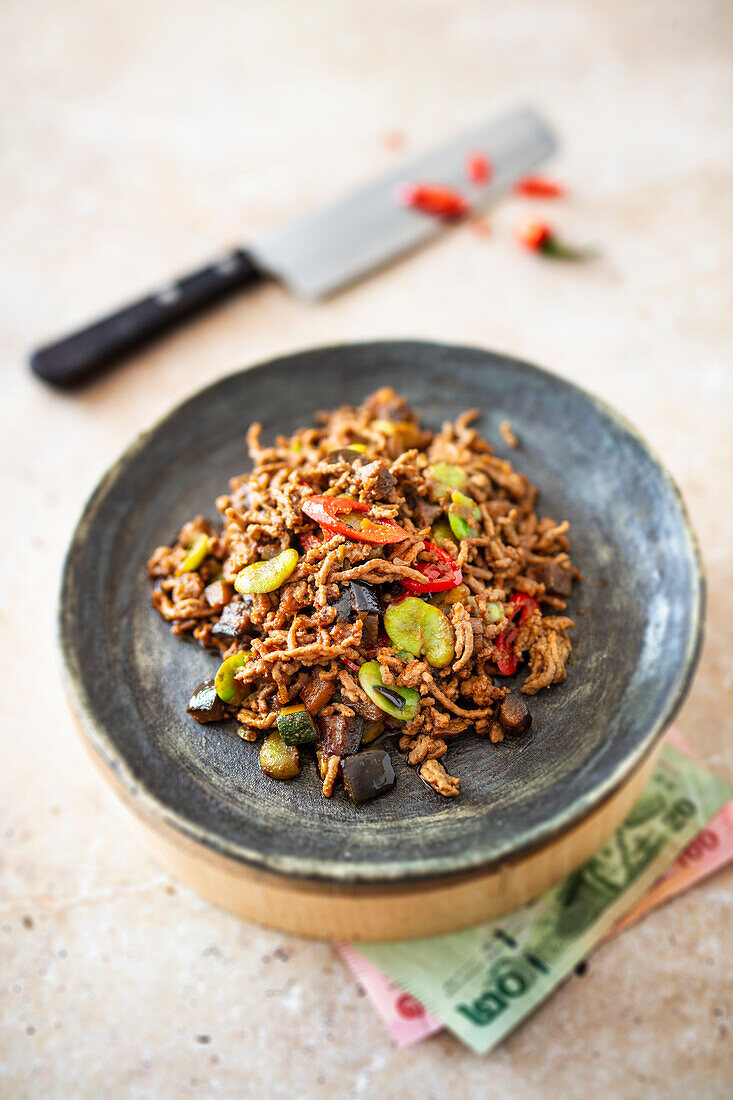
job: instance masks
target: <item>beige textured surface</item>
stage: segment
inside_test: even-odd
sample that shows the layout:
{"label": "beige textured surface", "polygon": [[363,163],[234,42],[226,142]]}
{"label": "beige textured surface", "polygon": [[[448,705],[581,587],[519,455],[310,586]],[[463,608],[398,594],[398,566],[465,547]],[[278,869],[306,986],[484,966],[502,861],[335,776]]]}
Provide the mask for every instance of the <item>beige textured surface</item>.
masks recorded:
{"label": "beige textured surface", "polygon": [[[678,725],[708,762],[733,779],[731,763],[731,364],[733,204],[733,14],[723,0],[490,4],[476,0],[298,3],[293,0],[95,4],[90,0],[4,0],[0,12],[2,220],[3,516],[0,916],[0,1094],[15,1097],[181,1096],[362,1097],[724,1096],[731,1088],[733,870],[670,905],[595,955],[584,979],[574,978],[494,1055],[479,1060],[445,1035],[404,1053],[396,1052],[328,946],[287,939],[238,922],[167,881],[127,832],[82,753],[61,699],[53,650],[54,603],[61,554],[84,498],[124,444],[173,402],[237,365],[312,344],[394,335],[430,337],[494,346],[535,360],[599,393],[632,418],[667,462],[686,494],[706,557],[711,593],[707,645],[700,673]],[[274,287],[232,304],[77,396],[53,394],[27,375],[22,356],[30,345],[284,217],[393,160],[381,136],[396,126],[421,145],[515,96],[531,97],[554,117],[566,143],[556,171],[572,183],[577,197],[550,210],[569,238],[597,243],[604,257],[592,267],[552,267],[518,251],[508,237],[518,204],[505,204],[485,241],[464,227],[417,258],[319,308],[304,307]]]}

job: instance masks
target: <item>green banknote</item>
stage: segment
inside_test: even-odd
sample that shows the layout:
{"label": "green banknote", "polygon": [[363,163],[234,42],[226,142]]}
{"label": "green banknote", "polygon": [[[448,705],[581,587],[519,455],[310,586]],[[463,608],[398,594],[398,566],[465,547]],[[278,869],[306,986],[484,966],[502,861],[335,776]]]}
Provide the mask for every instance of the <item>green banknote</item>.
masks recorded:
{"label": "green banknote", "polygon": [[664,747],[657,767],[642,797],[606,846],[558,886],[518,910],[474,929],[432,938],[395,943],[355,944],[357,950],[416,998],[464,1042],[478,1053],[488,1052],[542,1002],[606,934],[619,918],[643,895],[731,795],[731,787],[669,745]]}

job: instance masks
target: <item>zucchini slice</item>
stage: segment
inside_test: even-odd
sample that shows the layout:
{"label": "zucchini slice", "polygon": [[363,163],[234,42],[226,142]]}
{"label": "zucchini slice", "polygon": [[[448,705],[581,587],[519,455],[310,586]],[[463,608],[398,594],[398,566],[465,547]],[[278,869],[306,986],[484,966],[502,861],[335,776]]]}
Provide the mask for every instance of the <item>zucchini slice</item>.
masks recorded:
{"label": "zucchini slice", "polygon": [[283,709],[277,716],[277,726],[281,737],[286,745],[301,745],[315,742],[317,735],[316,729],[304,705],[302,704]]}

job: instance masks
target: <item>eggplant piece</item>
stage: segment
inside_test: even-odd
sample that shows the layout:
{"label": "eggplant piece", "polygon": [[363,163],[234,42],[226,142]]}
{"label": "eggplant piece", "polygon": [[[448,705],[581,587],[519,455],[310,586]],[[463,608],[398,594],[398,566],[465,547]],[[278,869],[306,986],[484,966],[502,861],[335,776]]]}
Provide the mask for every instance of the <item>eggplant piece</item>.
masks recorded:
{"label": "eggplant piece", "polygon": [[322,716],[318,719],[319,734],[316,746],[329,756],[347,756],[357,753],[361,744],[364,725],[364,719],[358,716],[348,716],[341,714]]}
{"label": "eggplant piece", "polygon": [[204,591],[204,597],[211,608],[216,611],[221,611],[224,607],[230,603],[234,593],[233,585],[229,582],[222,580],[216,580],[209,584]]}
{"label": "eggplant piece", "polygon": [[349,706],[356,711],[357,714],[364,718],[367,723],[381,722],[384,718],[384,712],[369,699],[358,698],[348,700]]}
{"label": "eggplant piece", "polygon": [[221,640],[230,642],[239,638],[245,633],[251,624],[250,611],[252,604],[252,598],[230,602],[223,610],[219,620],[212,628],[212,636]]}
{"label": "eggplant piece", "polygon": [[524,699],[517,695],[510,695],[503,700],[499,712],[499,722],[506,733],[512,736],[517,736],[529,729],[532,723],[532,716]]}
{"label": "eggplant piece", "polygon": [[376,646],[379,629],[379,621],[378,617],[382,611],[381,600],[375,587],[369,583],[356,581],[349,581],[349,587],[342,590],[337,600],[331,603],[336,612],[336,622],[346,622],[354,609],[363,621],[362,645],[368,647]]}
{"label": "eggplant piece", "polygon": [[567,569],[555,562],[549,561],[535,568],[530,575],[535,579],[545,585],[546,592],[550,595],[563,598],[568,598],[572,595],[573,575],[571,570]]}
{"label": "eggplant piece", "polygon": [[315,668],[301,692],[301,699],[307,711],[311,716],[315,715],[329,702],[336,690],[336,686],[333,679],[328,680],[322,679],[319,671]]}
{"label": "eggplant piece", "polygon": [[371,613],[363,613],[358,616],[362,622],[362,627],[361,646],[368,649],[376,647],[378,641],[379,631],[379,618],[377,614]]}
{"label": "eggplant piece", "polygon": [[431,526],[437,521],[443,510],[442,505],[432,503],[421,498],[415,497],[416,504],[413,510],[416,514],[418,522],[421,527],[426,527]]}
{"label": "eggplant piece", "polygon": [[347,587],[342,589],[338,598],[329,605],[336,610],[336,622],[344,622],[348,620],[351,614],[353,601],[351,590]]}
{"label": "eggplant piece", "polygon": [[379,594],[375,586],[367,582],[351,580],[349,583],[353,601],[353,608],[359,613],[368,613],[378,615],[382,613],[382,606]]}
{"label": "eggplant piece", "polygon": [[342,772],[344,787],[354,803],[358,805],[386,793],[394,788],[396,780],[394,771],[389,754],[383,749],[373,749],[365,752],[352,755],[342,762]]}
{"label": "eggplant piece", "polygon": [[365,723],[362,739],[362,745],[369,744],[374,741],[384,733],[385,729],[385,723],[381,720],[370,721]]}
{"label": "eggplant piece", "polygon": [[356,465],[362,462],[369,462],[370,460],[366,458],[362,450],[355,447],[346,446],[330,452],[325,456],[325,461],[330,464],[343,461],[351,465]]}
{"label": "eggplant piece", "polygon": [[230,708],[219,698],[214,680],[208,680],[203,682],[196,688],[187,705],[187,711],[197,722],[202,724],[210,722],[225,720],[231,716]]}
{"label": "eggplant piece", "polygon": [[368,492],[376,499],[386,499],[396,486],[397,482],[394,476],[383,462],[376,460],[362,466],[355,471],[355,476],[362,489]]}

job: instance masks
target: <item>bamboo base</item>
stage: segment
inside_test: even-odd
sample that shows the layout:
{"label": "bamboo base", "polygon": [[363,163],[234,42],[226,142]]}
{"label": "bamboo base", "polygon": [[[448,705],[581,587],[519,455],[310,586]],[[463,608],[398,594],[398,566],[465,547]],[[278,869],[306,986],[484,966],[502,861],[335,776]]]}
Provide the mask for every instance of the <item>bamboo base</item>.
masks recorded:
{"label": "bamboo base", "polygon": [[602,847],[637,801],[652,772],[658,752],[654,752],[609,800],[573,829],[544,847],[499,867],[460,878],[402,886],[374,887],[345,887],[300,880],[253,870],[186,838],[168,826],[136,817],[153,852],[170,873],[217,905],[262,925],[313,938],[373,941],[431,936],[469,927],[519,907],[568,875]]}

